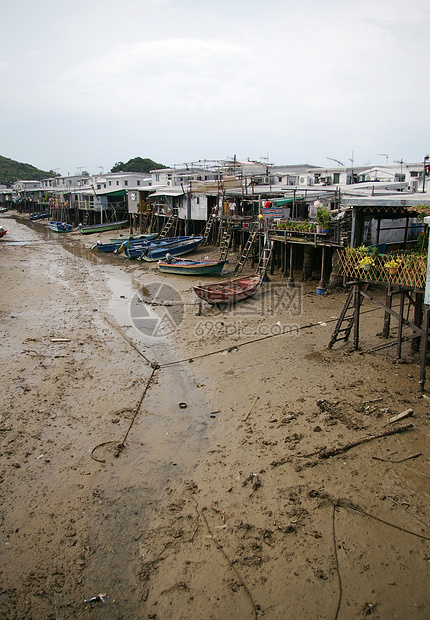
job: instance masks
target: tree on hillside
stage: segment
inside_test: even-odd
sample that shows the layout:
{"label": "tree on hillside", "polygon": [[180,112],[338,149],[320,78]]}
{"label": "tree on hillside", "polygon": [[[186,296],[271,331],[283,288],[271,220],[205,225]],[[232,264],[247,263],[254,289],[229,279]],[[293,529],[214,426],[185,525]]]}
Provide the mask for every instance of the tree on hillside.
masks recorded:
{"label": "tree on hillside", "polygon": [[149,173],[150,171],[155,169],[166,168],[163,164],[159,164],[148,158],[138,157],[131,159],[126,163],[119,161],[112,167],[111,171],[112,173],[119,172],[130,172]]}
{"label": "tree on hillside", "polygon": [[40,180],[55,176],[58,174],[52,171],[43,171],[29,164],[19,162],[6,157],[0,156],[0,183],[8,186],[19,180]]}

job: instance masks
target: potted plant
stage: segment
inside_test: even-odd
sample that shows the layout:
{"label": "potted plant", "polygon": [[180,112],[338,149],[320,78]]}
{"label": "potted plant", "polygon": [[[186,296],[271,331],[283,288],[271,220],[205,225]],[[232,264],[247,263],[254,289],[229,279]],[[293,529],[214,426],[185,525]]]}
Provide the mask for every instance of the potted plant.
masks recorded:
{"label": "potted plant", "polygon": [[359,262],[359,266],[363,268],[366,271],[370,271],[371,267],[374,266],[375,262],[373,257],[369,256],[364,256]]}
{"label": "potted plant", "polygon": [[388,270],[390,274],[391,275],[396,275],[398,271],[401,264],[401,259],[392,259],[388,261],[384,265]]}
{"label": "potted plant", "polygon": [[317,223],[321,228],[321,233],[325,233],[329,232],[330,210],[324,205],[323,205],[317,209],[316,213],[316,217]]}

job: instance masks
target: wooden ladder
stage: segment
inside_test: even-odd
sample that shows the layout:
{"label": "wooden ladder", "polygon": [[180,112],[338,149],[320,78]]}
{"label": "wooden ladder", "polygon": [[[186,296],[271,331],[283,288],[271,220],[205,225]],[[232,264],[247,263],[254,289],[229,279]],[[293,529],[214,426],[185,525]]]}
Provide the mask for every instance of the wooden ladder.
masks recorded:
{"label": "wooden ladder", "polygon": [[241,272],[248,258],[250,250],[254,244],[259,231],[258,230],[258,223],[252,223],[250,227],[249,235],[246,243],[243,250],[242,254],[239,259],[234,270],[234,274]]}
{"label": "wooden ladder", "polygon": [[222,239],[220,245],[220,260],[226,260],[227,258],[231,240],[232,236],[232,230],[231,228],[227,228],[223,233]]}
{"label": "wooden ladder", "polygon": [[214,223],[216,218],[216,213],[212,212],[209,217],[206,223],[206,225],[203,234],[203,240],[201,245],[203,246],[208,244],[208,240]]}
{"label": "wooden ladder", "polygon": [[267,236],[262,250],[260,256],[259,263],[256,272],[260,274],[263,280],[265,278],[270,261],[272,256],[274,241]]}
{"label": "wooden ladder", "polygon": [[165,223],[159,236],[160,239],[165,239],[172,228],[176,223],[178,219],[178,215],[174,214],[176,215],[171,215]]}
{"label": "wooden ladder", "polygon": [[[360,309],[362,295],[360,289],[360,282],[356,281],[349,283],[352,285],[340,315],[328,346],[330,350],[337,341],[347,341],[353,328],[354,328],[354,349],[358,348],[359,323]],[[369,285],[367,282],[364,286],[363,291],[366,292]]]}

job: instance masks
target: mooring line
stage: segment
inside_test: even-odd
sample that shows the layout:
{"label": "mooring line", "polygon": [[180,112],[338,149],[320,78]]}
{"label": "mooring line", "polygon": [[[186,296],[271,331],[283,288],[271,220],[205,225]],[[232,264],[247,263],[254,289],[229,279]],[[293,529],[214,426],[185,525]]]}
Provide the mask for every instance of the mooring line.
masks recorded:
{"label": "mooring line", "polygon": [[119,327],[114,324],[105,316],[104,318],[111,328],[115,329],[128,343],[150,366],[154,368],[159,366],[158,364],[149,360],[137,347],[130,338],[127,337]]}

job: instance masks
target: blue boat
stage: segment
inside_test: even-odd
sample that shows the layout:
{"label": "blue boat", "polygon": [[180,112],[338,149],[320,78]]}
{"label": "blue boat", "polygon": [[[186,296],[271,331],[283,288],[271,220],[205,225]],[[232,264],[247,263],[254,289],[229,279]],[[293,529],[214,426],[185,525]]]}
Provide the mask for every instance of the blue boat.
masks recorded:
{"label": "blue boat", "polygon": [[158,237],[158,233],[146,233],[138,235],[119,235],[118,237],[109,239],[111,243],[123,243],[127,241],[138,242],[146,240],[153,240]]}
{"label": "blue boat", "polygon": [[49,217],[49,213],[48,212],[44,212],[42,213],[38,213],[30,215],[29,218],[32,221],[36,221],[48,218]]}
{"label": "blue boat", "polygon": [[152,246],[150,245],[145,249],[139,259],[151,262],[165,258],[167,254],[174,256],[179,256],[192,251],[203,241],[203,237],[189,237],[188,239],[174,243],[167,244],[163,244],[156,246]]}
{"label": "blue boat", "polygon": [[140,258],[143,252],[150,247],[153,248],[169,246],[169,247],[180,242],[195,239],[195,237],[183,236],[181,237],[174,237],[151,240],[135,243],[126,241],[117,251],[118,254],[123,251],[127,257],[133,259]]}
{"label": "blue boat", "polygon": [[50,229],[54,232],[61,233],[67,233],[72,231],[72,225],[67,223],[61,222],[50,221],[48,224]]}
{"label": "blue boat", "polygon": [[99,240],[91,249],[96,249],[101,252],[111,252],[120,253],[124,250],[127,250],[135,247],[141,250],[154,240],[154,237],[148,238],[147,237],[141,238],[137,238],[135,239],[130,237],[123,240],[117,238],[111,239],[110,243],[103,243]]}

